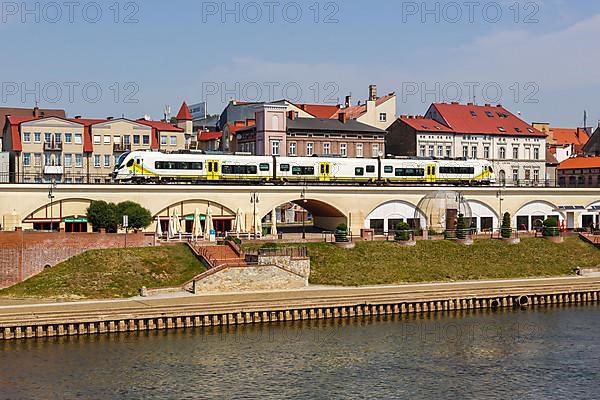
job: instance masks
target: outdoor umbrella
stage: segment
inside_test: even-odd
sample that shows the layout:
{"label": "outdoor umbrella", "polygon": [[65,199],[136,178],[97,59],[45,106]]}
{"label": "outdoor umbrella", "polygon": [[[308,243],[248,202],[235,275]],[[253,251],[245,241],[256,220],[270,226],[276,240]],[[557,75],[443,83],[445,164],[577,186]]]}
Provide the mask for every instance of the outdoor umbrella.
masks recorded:
{"label": "outdoor umbrella", "polygon": [[197,208],[196,207],[194,214],[193,228],[192,228],[194,240],[196,240],[202,235],[202,231],[201,226],[199,209]]}
{"label": "outdoor umbrella", "polygon": [[212,214],[210,206],[208,206],[206,214],[205,224],[205,228],[204,233],[205,239],[209,239],[210,237],[210,231],[214,229],[213,224]]}
{"label": "outdoor umbrella", "polygon": [[157,219],[156,231],[156,235],[158,238],[162,238],[163,234],[161,223],[161,220],[159,216]]}
{"label": "outdoor umbrella", "polygon": [[272,236],[276,236],[278,235],[277,224],[277,215],[275,207],[272,211],[271,218],[271,234]]}

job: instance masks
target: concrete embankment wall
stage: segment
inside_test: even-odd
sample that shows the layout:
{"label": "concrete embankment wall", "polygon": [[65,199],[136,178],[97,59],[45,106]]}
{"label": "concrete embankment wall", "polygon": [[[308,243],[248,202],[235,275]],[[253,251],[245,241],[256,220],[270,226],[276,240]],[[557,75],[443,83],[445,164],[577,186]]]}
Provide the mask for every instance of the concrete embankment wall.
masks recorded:
{"label": "concrete embankment wall", "polygon": [[278,289],[296,289],[304,287],[308,285],[308,277],[303,277],[274,265],[253,265],[255,266],[232,267],[225,267],[214,273],[209,273],[200,279],[196,280],[192,286],[186,289],[198,293],[260,291]]}
{"label": "concrete embankment wall", "polygon": [[344,293],[323,297],[315,297],[303,292],[292,301],[265,300],[228,302],[215,305],[204,304],[204,300],[169,307],[149,306],[145,308],[130,306],[112,310],[109,305],[99,306],[97,311],[87,309],[83,311],[59,312],[42,309],[34,313],[21,309],[15,309],[13,314],[4,312],[0,316],[0,340],[96,334],[204,327],[339,318],[371,317],[399,314],[408,314],[517,307],[543,307],[551,305],[568,305],[598,303],[600,298],[600,281],[593,284],[564,284],[559,287],[502,288],[484,291],[480,290],[481,295],[468,294],[479,291],[471,289],[454,293],[444,290],[397,295],[382,292],[362,295]]}
{"label": "concrete embankment wall", "polygon": [[[35,232],[13,231],[15,232],[0,232],[0,289],[16,284],[33,276],[43,271],[46,266],[53,266],[70,258],[89,250],[98,249],[123,248],[125,244],[125,235],[117,234],[95,233]],[[127,247],[143,247],[153,244],[154,240],[153,236],[147,236],[142,233],[132,233],[127,236]]]}

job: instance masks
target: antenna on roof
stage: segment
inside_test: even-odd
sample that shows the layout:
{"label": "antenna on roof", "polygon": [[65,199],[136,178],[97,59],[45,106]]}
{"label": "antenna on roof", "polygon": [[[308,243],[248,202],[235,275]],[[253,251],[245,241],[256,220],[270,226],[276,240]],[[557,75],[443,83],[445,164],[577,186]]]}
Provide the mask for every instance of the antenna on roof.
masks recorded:
{"label": "antenna on roof", "polygon": [[587,112],[588,111],[584,110],[584,114],[583,125],[584,130],[587,130]]}

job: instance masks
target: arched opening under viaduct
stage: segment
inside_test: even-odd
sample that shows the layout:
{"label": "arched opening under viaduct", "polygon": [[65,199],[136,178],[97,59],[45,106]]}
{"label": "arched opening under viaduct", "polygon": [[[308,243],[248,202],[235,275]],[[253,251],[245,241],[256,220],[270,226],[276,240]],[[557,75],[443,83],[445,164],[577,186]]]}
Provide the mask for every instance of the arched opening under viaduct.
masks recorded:
{"label": "arched opening under viaduct", "polygon": [[422,229],[426,227],[427,223],[425,215],[412,203],[401,200],[394,200],[381,204],[369,213],[365,220],[364,228],[374,230],[375,234],[384,234],[395,231],[398,223],[405,222],[413,229]]}
{"label": "arched opening under viaduct", "polygon": [[[211,224],[211,228],[215,230],[218,236],[223,236],[228,232],[233,231],[236,218],[236,212],[221,204],[201,199],[190,199],[171,204],[165,207],[153,216],[154,220],[153,226],[148,228],[153,230],[158,233],[162,233],[163,236],[168,234],[170,219],[176,219],[179,225],[180,233],[184,235],[189,235],[193,234],[194,224],[194,220],[197,215],[201,233],[205,231],[207,220]],[[160,224],[160,229],[157,225]]]}
{"label": "arched opening under viaduct", "polygon": [[93,200],[77,198],[71,198],[69,199],[63,199],[50,202],[40,207],[28,215],[21,221],[23,229],[27,230],[42,231],[54,231],[61,230],[70,233],[80,233],[91,232],[92,228],[86,217],[87,209]]}
{"label": "arched opening under viaduct", "polygon": [[[320,233],[324,231],[334,231],[339,224],[348,224],[348,218],[339,209],[332,205],[322,201],[313,199],[296,199],[282,204],[275,208],[275,216],[277,223],[277,231],[286,234],[293,234],[300,235]],[[272,225],[272,210],[260,210],[263,212],[268,212],[263,219],[263,226],[267,227]]]}

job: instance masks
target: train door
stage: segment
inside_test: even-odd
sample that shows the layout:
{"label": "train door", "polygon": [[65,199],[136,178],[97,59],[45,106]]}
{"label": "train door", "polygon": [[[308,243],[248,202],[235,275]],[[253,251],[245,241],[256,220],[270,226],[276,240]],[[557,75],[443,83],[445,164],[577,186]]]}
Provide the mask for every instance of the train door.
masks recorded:
{"label": "train door", "polygon": [[436,174],[437,169],[437,165],[433,164],[429,165],[427,165],[426,170],[426,182],[431,183],[435,183],[437,179],[437,172]]}
{"label": "train door", "polygon": [[320,165],[320,171],[319,178],[320,176],[320,181],[325,181],[327,182],[331,180],[331,164],[328,162],[321,162]]}
{"label": "train door", "polygon": [[207,172],[207,180],[212,181],[214,181],[219,180],[220,176],[219,171],[219,161],[215,160],[210,160],[206,162]]}

